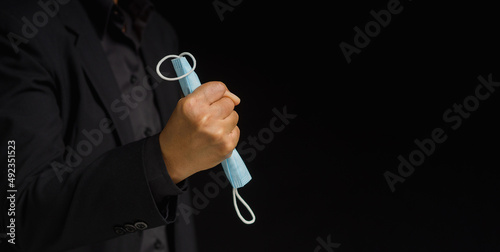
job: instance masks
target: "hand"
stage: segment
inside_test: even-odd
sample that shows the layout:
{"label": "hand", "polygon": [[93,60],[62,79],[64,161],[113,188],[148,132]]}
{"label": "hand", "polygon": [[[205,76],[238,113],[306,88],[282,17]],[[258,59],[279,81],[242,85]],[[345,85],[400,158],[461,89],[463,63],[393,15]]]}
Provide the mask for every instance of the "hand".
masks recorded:
{"label": "hand", "polygon": [[165,127],[160,134],[160,144],[165,164],[168,172],[175,184],[197,172],[211,168],[215,166],[231,155],[232,151],[236,146],[239,139],[240,131],[237,125],[239,115],[234,111],[234,107],[240,103],[240,99],[228,90],[226,86],[221,82],[208,82],[197,88],[194,92],[179,100],[177,105]]}

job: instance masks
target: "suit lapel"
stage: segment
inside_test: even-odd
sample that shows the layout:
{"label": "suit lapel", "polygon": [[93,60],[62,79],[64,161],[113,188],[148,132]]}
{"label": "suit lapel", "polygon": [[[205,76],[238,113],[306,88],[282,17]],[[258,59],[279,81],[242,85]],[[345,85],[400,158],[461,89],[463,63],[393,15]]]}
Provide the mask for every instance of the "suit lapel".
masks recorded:
{"label": "suit lapel", "polygon": [[[158,34],[162,27],[157,27],[157,24],[162,22],[156,12],[153,12],[144,33],[141,50],[146,66],[146,72],[153,78],[151,78],[155,96],[155,102],[161,117],[162,125],[165,125],[174,109],[176,106],[181,94],[180,85],[177,81],[173,82],[165,81],[158,76],[156,72],[156,66],[159,60],[168,54],[178,53],[169,42],[173,41],[172,37],[165,39],[164,36]],[[171,63],[165,61],[161,68],[164,75],[171,76],[175,76],[175,72]]]}
{"label": "suit lapel", "polygon": [[69,31],[75,35],[75,47],[79,54],[84,71],[90,82],[90,86],[95,90],[107,113],[113,121],[122,144],[130,143],[133,138],[133,131],[129,120],[129,116],[125,117],[114,108],[113,104],[121,103],[121,94],[109,63],[105,57],[102,47],[99,42],[98,36],[94,29],[83,8],[78,1],[73,1],[66,6],[67,10],[61,12],[61,18]]}

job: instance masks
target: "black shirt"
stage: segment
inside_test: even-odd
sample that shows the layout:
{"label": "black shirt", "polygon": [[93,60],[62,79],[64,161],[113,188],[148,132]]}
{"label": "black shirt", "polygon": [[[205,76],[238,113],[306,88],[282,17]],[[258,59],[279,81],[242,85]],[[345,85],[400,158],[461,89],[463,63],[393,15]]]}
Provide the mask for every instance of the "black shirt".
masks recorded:
{"label": "black shirt", "polygon": [[[162,130],[161,126],[159,114],[154,102],[154,95],[151,89],[144,88],[150,83],[142,83],[150,81],[147,77],[140,51],[140,42],[143,31],[146,25],[149,12],[152,7],[149,2],[142,1],[142,5],[135,4],[133,8],[141,11],[128,13],[119,5],[111,5],[110,11],[106,27],[101,40],[102,46],[110,64],[119,87],[121,91],[121,99],[129,108],[128,118],[134,131],[135,140],[139,140],[158,133]],[[139,16],[134,16],[134,14],[139,14]]]}
{"label": "black shirt", "polygon": [[[151,80],[147,75],[143,58],[141,54],[141,41],[143,33],[148,21],[149,14],[154,6],[147,0],[120,0],[116,6],[112,0],[94,0],[91,14],[91,19],[101,40],[101,45],[110,65],[121,93],[121,99],[128,108],[128,113],[124,114],[123,120],[130,120],[134,134],[134,140],[139,140],[159,133],[162,129],[159,113],[155,105],[153,90],[146,88],[152,83],[144,83]],[[166,228],[164,226],[143,231],[141,251],[168,251]],[[161,190],[156,182],[156,186],[150,184],[150,188],[160,211],[165,208],[164,199],[160,198]],[[149,181],[152,181],[151,174],[158,174],[158,171],[145,171]]]}

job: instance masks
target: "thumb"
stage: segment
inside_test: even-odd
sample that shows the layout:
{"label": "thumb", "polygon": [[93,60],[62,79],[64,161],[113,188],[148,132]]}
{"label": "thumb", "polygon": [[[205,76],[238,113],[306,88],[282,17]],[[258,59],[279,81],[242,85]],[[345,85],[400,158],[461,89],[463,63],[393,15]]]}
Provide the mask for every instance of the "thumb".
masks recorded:
{"label": "thumb", "polygon": [[212,81],[202,84],[199,88],[195,89],[192,95],[199,97],[204,100],[208,103],[211,104],[217,101],[223,97],[230,98],[237,106],[240,102],[240,98],[234,94],[229,91],[224,83],[217,81]]}
{"label": "thumb", "polygon": [[224,96],[229,98],[234,102],[235,106],[239,104],[240,104],[241,100],[240,98],[228,90],[227,89],[224,95]]}

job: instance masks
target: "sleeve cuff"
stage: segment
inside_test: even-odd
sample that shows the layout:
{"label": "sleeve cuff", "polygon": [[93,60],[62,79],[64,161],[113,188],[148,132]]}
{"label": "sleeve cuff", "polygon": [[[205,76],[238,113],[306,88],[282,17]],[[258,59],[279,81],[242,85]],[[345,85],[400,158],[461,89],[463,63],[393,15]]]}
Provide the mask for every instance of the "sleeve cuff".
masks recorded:
{"label": "sleeve cuff", "polygon": [[[177,196],[181,194],[187,190],[187,185],[186,181],[182,181],[177,184],[174,183],[168,173],[164,162],[159,142],[159,133],[146,139],[144,143],[143,153],[144,167],[146,176],[149,186],[151,192],[157,206],[161,213],[165,216],[170,216],[166,213],[175,210],[177,204],[172,204],[171,200],[177,202]],[[175,212],[169,215],[175,216]]]}

